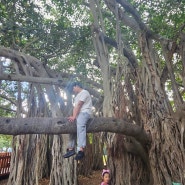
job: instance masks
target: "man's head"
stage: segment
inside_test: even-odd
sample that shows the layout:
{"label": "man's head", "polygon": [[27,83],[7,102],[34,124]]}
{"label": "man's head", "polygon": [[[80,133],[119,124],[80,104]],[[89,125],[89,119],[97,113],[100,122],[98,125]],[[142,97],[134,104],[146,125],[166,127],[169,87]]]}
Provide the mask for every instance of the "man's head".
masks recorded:
{"label": "man's head", "polygon": [[68,85],[68,90],[70,93],[74,92],[76,94],[80,92],[83,88],[82,84],[79,82],[73,82]]}

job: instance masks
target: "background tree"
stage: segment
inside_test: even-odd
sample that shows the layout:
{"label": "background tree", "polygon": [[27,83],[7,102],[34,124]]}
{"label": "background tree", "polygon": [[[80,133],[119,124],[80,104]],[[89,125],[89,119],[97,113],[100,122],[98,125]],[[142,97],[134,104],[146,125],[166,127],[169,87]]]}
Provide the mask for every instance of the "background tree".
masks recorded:
{"label": "background tree", "polygon": [[[163,16],[164,21],[170,20],[170,24],[166,23],[165,26],[171,29],[175,19],[171,20],[171,18],[180,17],[177,13],[172,10],[164,10],[164,12],[156,16],[154,15],[166,5],[157,2],[149,3],[144,2],[140,3],[134,3],[133,6],[127,1],[104,1],[116,20],[115,25],[111,18],[109,26],[113,24],[114,35],[110,35],[106,29],[106,22],[103,16],[105,11],[100,11],[99,7],[100,1],[96,1],[95,5],[91,7],[95,19],[94,30],[96,34],[96,39],[97,55],[103,55],[99,61],[101,64],[103,56],[107,57],[106,63],[110,62],[106,52],[97,52],[102,50],[99,48],[105,43],[109,44],[116,48],[118,53],[119,61],[126,62],[125,67],[123,62],[120,69],[126,69],[122,75],[118,69],[117,76],[125,80],[122,92],[125,92],[123,99],[128,110],[122,110],[122,114],[127,115],[126,118],[146,129],[151,133],[153,139],[151,148],[147,149],[147,146],[142,146],[132,138],[114,137],[108,138],[108,142],[113,141],[113,145],[110,145],[110,152],[109,165],[112,166],[113,172],[118,177],[113,180],[113,184],[137,183],[138,184],[170,184],[174,181],[179,181],[183,182],[184,178],[182,177],[184,156],[181,143],[176,143],[176,138],[181,136],[181,142],[183,135],[180,131],[181,125],[174,114],[178,107],[183,107],[184,102],[180,94],[181,89],[177,84],[173,65],[177,62],[176,57],[182,58],[182,53],[176,50],[179,46],[175,38],[168,34],[162,36],[162,30],[158,30],[159,34],[152,31],[148,22],[159,18]],[[168,91],[165,86],[171,82],[173,94],[178,100],[176,105],[171,104]],[[175,165],[178,163],[173,156],[178,156],[178,160],[182,164],[178,173]],[[138,157],[133,158],[124,153],[127,151],[129,153],[137,153]],[[114,90],[110,92],[115,92],[116,87],[112,84],[117,81],[109,76],[109,79],[113,80],[111,84]],[[181,10],[183,5],[179,3],[172,4]],[[158,9],[153,6],[149,11],[143,7],[149,7],[156,4]],[[183,23],[179,24],[179,28],[182,35]],[[113,104],[114,109],[119,112],[119,106]],[[123,154],[125,160],[120,163],[120,159]],[[125,60],[119,56],[123,55],[129,60]],[[172,151],[163,153],[163,151],[169,150],[172,146]],[[116,100],[121,96],[116,92]],[[119,176],[125,176],[124,180],[120,180]],[[102,39],[100,44],[98,39]],[[149,20],[145,15],[148,14]],[[129,32],[123,31],[129,29]],[[150,12],[154,13],[150,16]],[[170,143],[168,138],[170,138]]]}
{"label": "background tree", "polygon": [[[43,63],[31,58],[32,62],[26,56],[22,55],[16,58],[16,56],[11,57],[10,51],[2,49],[1,56],[4,56],[1,63],[2,71],[1,75],[12,74],[19,77],[26,77],[31,78],[40,76],[45,77],[51,77],[59,79],[67,78],[69,83],[75,74],[84,71],[86,61],[81,59],[88,47],[86,47],[86,39],[89,30],[83,26],[79,27],[73,26],[69,18],[74,12],[75,7],[71,8],[71,3],[59,2],[55,1],[47,4],[43,1],[38,3],[27,1],[3,1],[1,5],[1,11],[3,16],[1,16],[1,45],[33,55],[44,62]],[[73,160],[67,161],[63,161],[62,155],[66,148],[63,139],[64,136],[47,136],[29,135],[15,137],[13,142],[14,148],[12,158],[11,173],[8,184],[38,184],[39,179],[50,174],[51,184],[67,184],[69,181],[71,185],[77,183],[76,170]],[[13,82],[17,90],[15,96],[17,117],[36,117],[50,116],[54,117],[64,115],[70,112],[69,108],[64,108],[64,101],[61,97],[61,91],[58,86],[52,87],[45,85],[45,86],[33,83],[28,84],[17,82]],[[45,65],[52,66],[51,68],[64,73],[64,75],[53,73],[44,69]],[[72,74],[65,74],[68,69],[76,65],[76,71],[72,70]],[[12,59],[8,63],[6,58]],[[9,90],[5,87],[5,91]],[[84,32],[86,34],[80,34]]]}
{"label": "background tree", "polygon": [[[81,1],[75,2],[51,1],[50,5],[43,1],[39,4],[19,1],[13,2],[3,1],[1,8],[2,15],[1,19],[1,41],[2,45],[13,49],[0,48],[0,56],[11,59],[11,63],[1,62],[1,69],[6,69],[1,76],[2,80],[28,81],[29,85],[27,89],[30,93],[25,96],[21,96],[25,86],[20,82],[16,82],[17,92],[16,98],[17,116],[38,117],[49,116],[54,117],[67,116],[66,112],[70,112],[71,98],[67,93],[67,101],[61,95],[66,93],[63,87],[74,78],[81,79],[86,74],[85,81],[92,94],[97,115],[108,117],[116,117],[128,123],[133,124],[146,131],[151,135],[152,141],[148,146],[135,137],[107,133],[103,135],[109,149],[108,166],[112,169],[112,184],[172,184],[172,182],[184,182],[184,81],[184,3],[180,1],[134,1],[118,0],[114,1],[106,0],[89,0],[89,2]],[[48,136],[32,136],[18,136],[19,146],[14,149],[15,157],[12,163],[16,164],[9,179],[9,184],[38,183],[38,179],[44,175],[50,173],[50,184],[77,184],[75,166],[72,159],[67,162],[61,159],[65,149],[66,136],[57,135],[48,139],[52,144],[47,145]],[[32,150],[31,154],[36,159],[34,164],[29,163],[27,152]],[[33,174],[37,174],[36,179],[33,175],[28,181],[29,172],[26,167],[30,165]],[[48,162],[45,157],[52,147],[52,161]],[[43,167],[52,165],[51,170],[44,171]],[[26,111],[22,108],[27,98]],[[23,176],[18,182],[16,174]],[[103,93],[103,101],[101,110],[101,103],[102,91]],[[37,58],[23,54],[27,53]],[[35,146],[29,141],[35,141]],[[40,163],[41,157],[45,163]],[[12,15],[16,14],[16,20]],[[21,150],[23,155],[19,156]],[[64,167],[69,170],[64,171]],[[15,169],[20,171],[15,173]],[[47,85],[51,83],[56,85]],[[95,52],[92,48],[93,44]]]}

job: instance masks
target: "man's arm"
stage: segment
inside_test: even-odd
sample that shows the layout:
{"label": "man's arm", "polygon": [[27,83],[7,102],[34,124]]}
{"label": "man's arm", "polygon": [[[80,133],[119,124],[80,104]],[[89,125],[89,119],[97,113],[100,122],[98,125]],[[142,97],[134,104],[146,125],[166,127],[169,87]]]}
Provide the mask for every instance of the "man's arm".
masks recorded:
{"label": "man's arm", "polygon": [[73,111],[73,115],[69,117],[68,118],[69,121],[72,122],[75,120],[79,113],[84,103],[83,101],[79,101],[77,105],[74,107]]}

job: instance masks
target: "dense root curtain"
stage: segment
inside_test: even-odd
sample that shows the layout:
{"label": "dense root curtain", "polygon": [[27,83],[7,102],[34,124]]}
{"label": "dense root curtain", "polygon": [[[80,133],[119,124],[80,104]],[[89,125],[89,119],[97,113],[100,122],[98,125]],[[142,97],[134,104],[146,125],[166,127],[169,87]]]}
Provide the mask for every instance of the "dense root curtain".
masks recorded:
{"label": "dense root curtain", "polygon": [[[90,6],[94,19],[93,39],[102,73],[103,81],[111,82],[111,86],[104,86],[104,93],[107,94],[111,103],[103,108],[116,111],[110,116],[121,116],[121,118],[128,119],[142,128],[152,136],[152,141],[151,145],[143,145],[139,143],[133,138],[129,137],[108,135],[108,141],[111,143],[109,153],[110,166],[113,173],[113,184],[118,184],[122,185],[126,183],[131,184],[162,184],[160,185],[172,184],[172,182],[178,182],[185,183],[184,172],[185,167],[184,144],[184,116],[179,116],[184,113],[184,103],[180,89],[175,76],[174,65],[177,61],[174,62],[174,55],[178,55],[182,66],[182,75],[185,68],[181,59],[184,59],[184,42],[173,42],[152,32],[144,23],[136,9],[126,0],[115,1],[103,0],[113,15],[116,21],[112,20],[113,28],[116,34],[116,38],[111,38],[106,35],[107,31],[105,25],[104,19],[105,13],[98,7],[103,2],[90,0]],[[117,61],[118,70],[114,73],[109,73],[110,63],[109,57],[112,50],[106,53],[108,45],[115,48],[120,59],[126,57],[127,69]],[[119,26],[129,28],[137,41],[137,48],[140,53],[138,56],[135,55],[130,46],[123,36],[124,34]],[[174,100],[174,106],[170,102],[167,89],[164,87],[167,80],[171,83]],[[126,108],[119,114],[120,108],[120,104],[124,104]],[[116,87],[121,83],[122,91],[116,91]],[[157,51],[156,43],[160,47],[162,54]],[[118,99],[124,94],[124,102]],[[184,82],[184,75],[181,80]],[[119,179],[122,175],[123,180]],[[181,47],[180,51],[176,49]],[[102,62],[106,59],[105,63]],[[121,73],[123,69],[124,73]]]}

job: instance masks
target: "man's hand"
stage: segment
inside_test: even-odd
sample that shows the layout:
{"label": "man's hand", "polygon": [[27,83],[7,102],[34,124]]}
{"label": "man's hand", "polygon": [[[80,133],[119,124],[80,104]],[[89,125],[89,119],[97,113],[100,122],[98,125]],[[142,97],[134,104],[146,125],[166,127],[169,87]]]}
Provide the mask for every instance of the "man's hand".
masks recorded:
{"label": "man's hand", "polygon": [[76,118],[73,116],[71,116],[67,118],[69,122],[74,122]]}
{"label": "man's hand", "polygon": [[67,121],[74,122],[80,111],[82,106],[84,103],[83,101],[79,101],[77,105],[74,107],[72,116],[71,116],[67,118],[69,120]]}

